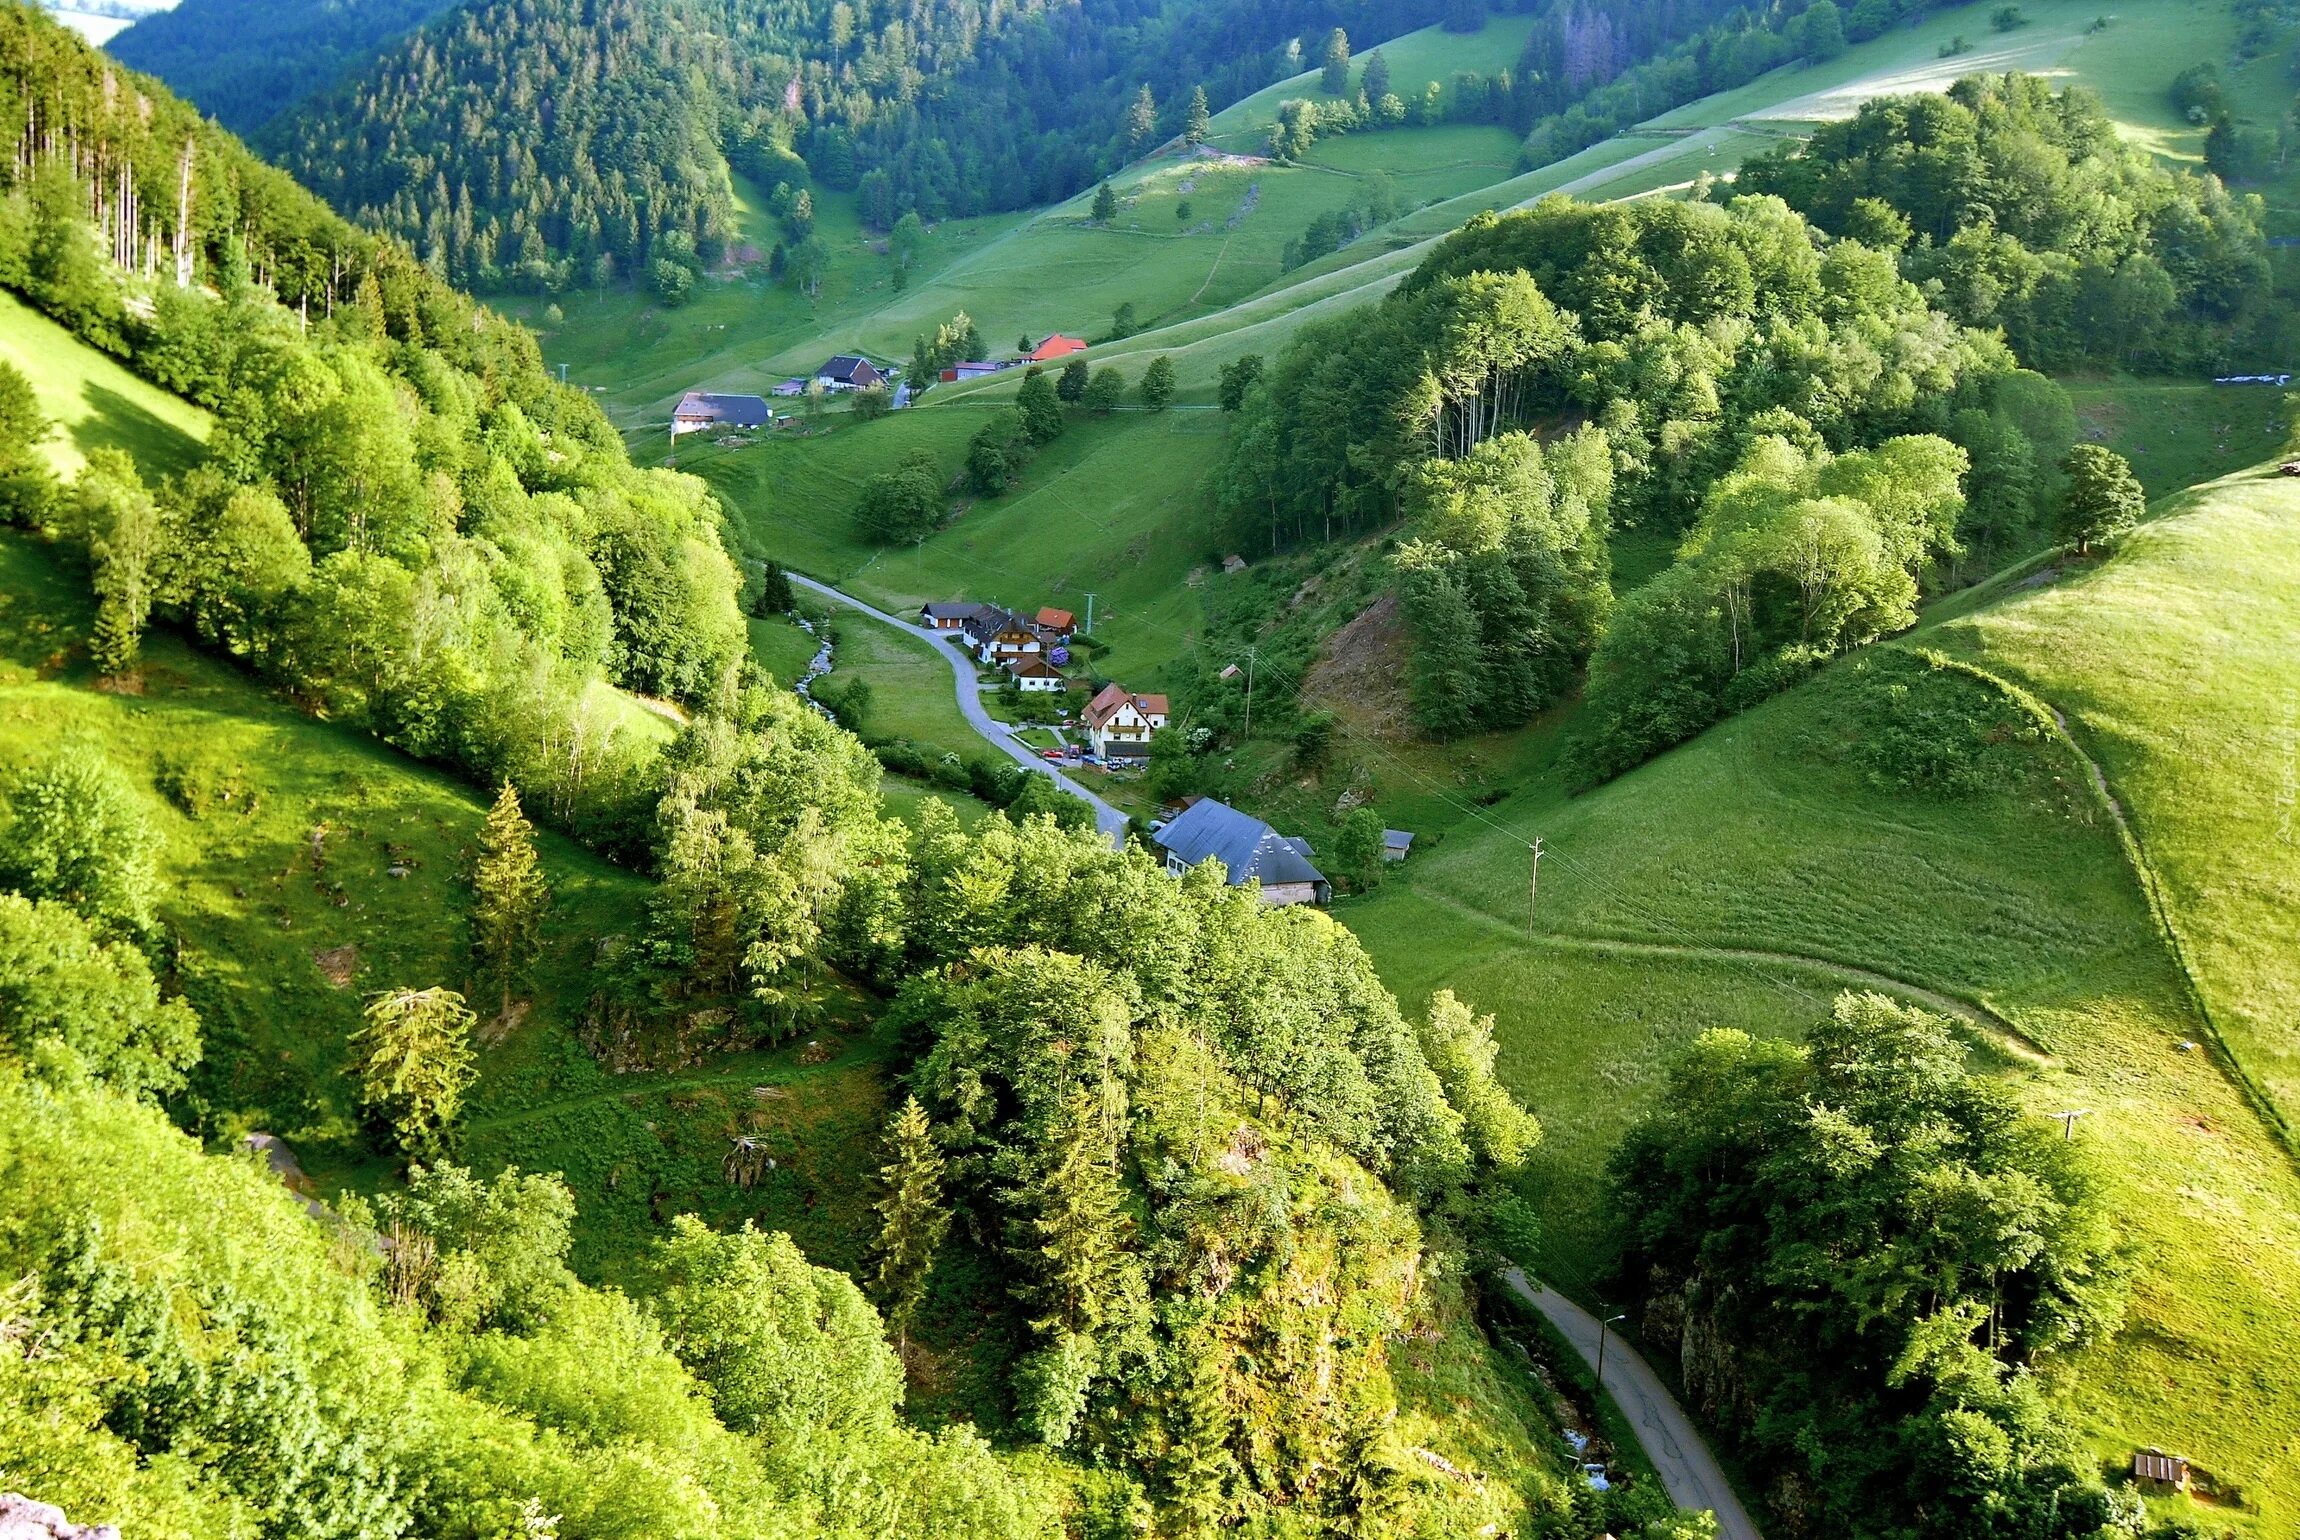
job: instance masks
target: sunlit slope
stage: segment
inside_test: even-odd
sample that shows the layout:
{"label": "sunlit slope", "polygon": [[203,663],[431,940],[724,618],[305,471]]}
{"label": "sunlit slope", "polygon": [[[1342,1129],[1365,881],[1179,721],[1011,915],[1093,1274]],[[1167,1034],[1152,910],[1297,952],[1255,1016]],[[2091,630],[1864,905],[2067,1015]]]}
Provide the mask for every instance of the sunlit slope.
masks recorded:
{"label": "sunlit slope", "polygon": [[12,295],[0,291],[0,357],[30,378],[43,411],[58,427],[42,448],[60,474],[75,472],[90,450],[107,447],[127,450],[150,475],[182,469],[197,459],[211,423],[205,412],[130,373],[122,364],[90,347]]}
{"label": "sunlit slope", "polygon": [[2287,1127],[2300,1120],[2300,482],[2257,472],[2223,479],[2182,495],[2104,564],[2048,568],[2008,598],[1940,627],[1939,644],[2018,681],[2061,711],[2122,804],[2163,893],[2165,911],[2215,1028]]}
{"label": "sunlit slope", "polygon": [[[1893,729],[1885,686],[1900,684],[2022,721],[1977,681],[1923,669],[1908,652],[1881,650],[1851,661],[1599,790],[1568,800],[1539,782],[1488,808],[1462,806],[1444,843],[1413,860],[1378,896],[1340,910],[1409,1005],[1446,986],[1498,1015],[1504,1076],[1540,1114],[1547,1132],[1532,1178],[1549,1227],[1550,1268],[1567,1287],[1592,1288],[1611,1252],[1605,1156],[1653,1092],[1667,1059],[1708,1026],[1795,1036],[1840,988],[1880,988],[1971,1020],[1975,1053],[2009,1077],[2034,1112],[2089,1111],[2077,1134],[2098,1151],[2147,1266],[2123,1336],[2052,1371],[2104,1460],[2149,1444],[2180,1448],[2244,1488],[2267,1534],[2287,1533],[2300,1508],[2300,1349],[2288,1328],[2300,1306],[2300,1176],[2241,1088],[2208,1053],[2180,1049],[2205,1031],[2080,759],[2040,724],[1999,762],[1990,791],[1963,798],[1878,784],[1861,747]],[[1530,839],[1544,840],[1538,901],[1530,894]]]}

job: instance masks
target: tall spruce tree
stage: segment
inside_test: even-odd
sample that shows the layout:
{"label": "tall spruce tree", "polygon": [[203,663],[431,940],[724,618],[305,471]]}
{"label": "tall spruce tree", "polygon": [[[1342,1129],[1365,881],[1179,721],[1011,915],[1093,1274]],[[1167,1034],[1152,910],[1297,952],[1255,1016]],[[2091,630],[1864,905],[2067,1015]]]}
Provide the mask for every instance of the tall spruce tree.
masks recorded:
{"label": "tall spruce tree", "polygon": [[1377,48],[1366,60],[1361,77],[1361,90],[1369,101],[1378,105],[1382,97],[1391,91],[1391,73],[1381,50]]}
{"label": "tall spruce tree", "polygon": [[1322,87],[1327,95],[1340,96],[1347,93],[1349,82],[1350,49],[1346,32],[1338,26],[1330,31],[1325,42],[1322,60]]}
{"label": "tall spruce tree", "polygon": [[1144,83],[1130,104],[1126,119],[1129,151],[1138,154],[1148,147],[1154,138],[1157,125],[1157,107],[1150,87]]}
{"label": "tall spruce tree", "polygon": [[1118,206],[1114,190],[1105,182],[1099,186],[1092,205],[1091,218],[1098,223],[1108,223],[1116,217]]}
{"label": "tall spruce tree", "polygon": [[1091,1338],[1119,1309],[1130,1269],[1127,1247],[1132,1233],[1114,1153],[1090,1095],[1081,1090],[1070,1093],[1042,1149],[1043,1173],[1029,1189],[1021,1260],[1037,1280],[1037,1294],[1043,1313],[1033,1324],[1044,1334]]}
{"label": "tall spruce tree", "polygon": [[1238,1468],[1228,1446],[1236,1417],[1226,1401],[1223,1365],[1224,1344],[1209,1332],[1189,1338],[1176,1346],[1180,1362],[1168,1420],[1170,1443],[1165,1455],[1163,1472],[1175,1507],[1194,1533],[1213,1532],[1228,1505],[1228,1488]]}
{"label": "tall spruce tree", "polygon": [[351,1036],[363,1105],[388,1125],[399,1148],[414,1159],[431,1159],[445,1151],[447,1134],[462,1107],[462,1097],[476,1075],[470,1037],[473,1016],[460,993],[435,987],[384,991],[369,1001],[363,1026]]}
{"label": "tall spruce tree", "polygon": [[1210,113],[1205,88],[1201,85],[1194,88],[1187,110],[1183,137],[1186,145],[1195,146],[1204,142],[1210,129]]}
{"label": "tall spruce tree", "polygon": [[484,980],[500,992],[502,1013],[508,1015],[514,988],[525,979],[540,939],[541,920],[550,903],[550,891],[536,851],[532,825],[525,817],[515,787],[505,782],[482,827],[472,873],[474,896],[472,919],[474,953]]}
{"label": "tall spruce tree", "polygon": [[907,1331],[925,1291],[935,1256],[951,1220],[943,1195],[944,1160],[934,1141],[928,1117],[915,1095],[908,1098],[887,1129],[882,1145],[883,1160],[879,1173],[881,1194],[874,1206],[880,1217],[880,1230],[873,1246],[872,1292],[899,1344],[907,1344]]}

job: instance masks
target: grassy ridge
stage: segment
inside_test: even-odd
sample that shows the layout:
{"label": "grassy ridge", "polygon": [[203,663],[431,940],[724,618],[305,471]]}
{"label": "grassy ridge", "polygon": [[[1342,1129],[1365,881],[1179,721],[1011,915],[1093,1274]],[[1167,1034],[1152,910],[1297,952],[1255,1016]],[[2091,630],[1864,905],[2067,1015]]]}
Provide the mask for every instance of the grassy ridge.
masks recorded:
{"label": "grassy ridge", "polygon": [[[2124,1336],[2053,1371],[2068,1403],[2106,1461],[2149,1443],[2181,1448],[2239,1487],[2261,1533],[2286,1533],[2300,1506],[2300,1349],[2289,1337],[2300,1285],[2283,1261],[2300,1242],[2300,1175],[2236,1083],[2186,1041],[2206,1036],[2082,762],[2049,736],[2026,747],[1992,792],[1970,800],[1884,789],[1863,770],[1858,747],[1879,732],[1873,686],[1913,667],[1888,651],[1860,657],[1594,793],[1568,801],[1537,781],[1488,809],[1458,809],[1452,837],[1377,896],[1342,911],[1404,1000],[1448,984],[1499,1016],[1505,1074],[1545,1121],[1534,1183],[1552,1226],[1552,1268],[1566,1285],[1589,1288],[1607,1264],[1603,1157],[1648,1096],[1666,1056],[1709,1025],[1794,1035],[1859,968],[1991,1013],[2020,1036],[1977,1031],[1974,1045],[2040,1114],[2080,1107],[2145,1261],[2145,1278]],[[2255,479],[2212,487],[2106,567],[2056,587],[2022,588],[1921,635],[2018,677],[2060,705],[2103,763],[2158,863],[2206,996],[2248,1069],[2287,1091],[2300,856],[2277,833],[2284,765],[2273,703],[2294,693],[2294,488]],[[1526,840],[1545,838],[1538,910],[1529,925]]]}
{"label": "grassy ridge", "polygon": [[7,292],[0,292],[0,357],[29,377],[42,409],[58,426],[42,448],[60,475],[75,472],[94,448],[127,450],[150,475],[184,469],[197,460],[211,425],[206,412],[144,381],[113,360],[85,346],[64,329]]}
{"label": "grassy ridge", "polygon": [[2106,564],[2048,570],[2009,598],[1939,628],[1947,649],[2003,672],[2059,708],[2123,801],[2164,892],[2185,955],[2217,1029],[2289,1125],[2300,1120],[2300,490],[2287,480],[2249,474],[2187,492]]}

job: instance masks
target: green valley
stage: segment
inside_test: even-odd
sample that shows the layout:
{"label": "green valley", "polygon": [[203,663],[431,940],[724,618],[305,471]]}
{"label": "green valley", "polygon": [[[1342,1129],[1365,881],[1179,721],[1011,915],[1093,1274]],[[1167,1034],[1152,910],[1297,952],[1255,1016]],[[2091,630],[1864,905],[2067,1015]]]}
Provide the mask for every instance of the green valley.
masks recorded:
{"label": "green valley", "polygon": [[2268,1540],[2300,1525],[2300,518],[2294,12],[2272,0],[1781,0],[1086,0],[1062,7],[744,0],[401,0],[319,16],[192,0],[102,51],[0,2],[0,622],[0,1483],[46,1533],[355,1540],[859,1539]]}

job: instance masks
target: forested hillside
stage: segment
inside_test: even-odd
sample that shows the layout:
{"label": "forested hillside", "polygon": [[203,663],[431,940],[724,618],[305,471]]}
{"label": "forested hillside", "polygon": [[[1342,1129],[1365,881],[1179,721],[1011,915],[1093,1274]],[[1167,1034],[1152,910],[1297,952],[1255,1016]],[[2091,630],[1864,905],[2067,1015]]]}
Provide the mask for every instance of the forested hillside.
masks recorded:
{"label": "forested hillside", "polygon": [[[1027,803],[968,832],[938,803],[897,823],[863,745],[749,665],[716,505],[691,478],[635,470],[585,399],[542,373],[531,337],[461,297],[391,241],[358,234],[170,97],[17,6],[0,11],[6,109],[30,124],[0,197],[0,279],[93,346],[211,409],[210,442],[188,470],[101,448],[59,484],[37,387],[0,366],[0,466],[10,557],[50,569],[5,595],[8,760],[0,774],[0,1242],[0,1481],[143,1533],[1000,1536],[1179,1532],[1679,1534],[1653,1482],[1579,1491],[1532,1382],[1488,1351],[1471,1277],[1522,1252],[1532,1227],[1500,1190],[1541,1130],[1494,1080],[1488,1024],[1449,995],[1412,1014],[1381,988],[1353,937],[1318,913],[1267,910],[1208,870],[1189,882]],[[811,1265],[787,1236],[667,1211],[659,1190],[603,1289],[568,1268],[587,1211],[621,1186],[457,1165],[473,1092],[518,1052],[640,1077],[785,1044],[877,1014],[896,1115],[878,1148],[824,1152],[823,1179],[866,1188],[875,1220],[850,1277]],[[258,688],[492,786],[492,804],[437,891],[464,946],[369,944],[390,963],[348,1027],[332,1004],[283,1029],[267,1002],[359,960],[275,943],[301,912],[379,926],[348,852],[379,832],[322,818],[279,850],[261,823],[287,767],[225,762],[183,741],[189,714]],[[376,1189],[308,1212],[251,1164],[196,1148],[167,1115],[222,1142],[281,1116]],[[630,901],[559,906],[530,808],[644,874]],[[335,784],[379,820],[383,884],[406,883],[456,818],[433,792],[390,825],[394,799],[355,764]],[[589,714],[605,680],[683,700],[675,734],[613,734]],[[930,1436],[900,1415],[908,1382],[966,1374],[971,1420]],[[765,1085],[719,1168],[735,1194],[772,1177]],[[196,685],[145,648],[159,627],[208,651]]]}
{"label": "forested hillside", "polygon": [[445,9],[452,0],[336,0],[330,4],[286,5],[247,0],[188,0],[139,22],[106,44],[107,51],[131,67],[157,77],[230,130],[246,136],[297,102],[328,85],[376,51]]}
{"label": "forested hillside", "polygon": [[[399,42],[344,84],[276,120],[263,135],[290,168],[339,207],[400,236],[465,283],[540,289],[643,276],[658,258],[705,268],[727,256],[734,226],[729,166],[770,192],[777,184],[855,192],[865,222],[883,231],[912,211],[929,221],[1061,201],[1120,164],[1200,123],[1194,115],[1322,65],[1326,101],[1306,100],[1292,131],[1301,148],[1318,134],[1425,118],[1425,103],[1393,99],[1381,68],[1351,74],[1351,47],[1438,21],[1471,32],[1484,20],[1478,0],[1287,0],[1165,0],[1146,6],[1093,3],[1020,10],[971,4],[900,15],[869,4],[803,5],[794,0],[477,0]],[[1728,29],[1691,78],[1743,77],[1793,56],[1796,46],[1717,0],[1592,8],[1551,0],[1515,67],[1454,82],[1448,115],[1524,131],[1709,24]],[[789,244],[805,243],[811,219],[780,204]],[[177,27],[217,28],[200,8]]]}

